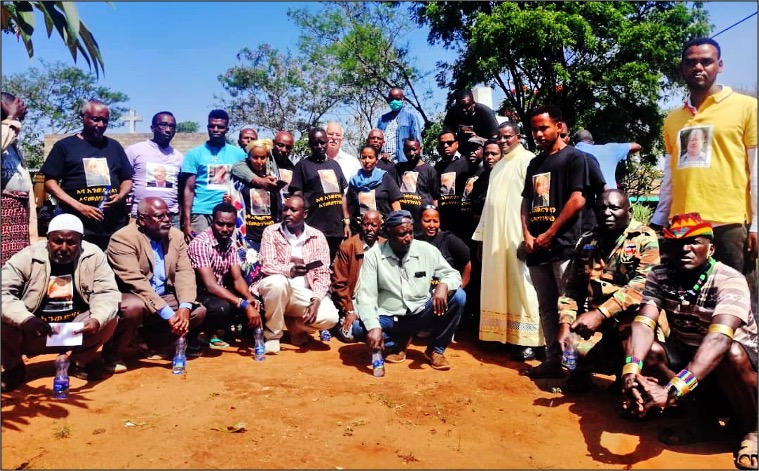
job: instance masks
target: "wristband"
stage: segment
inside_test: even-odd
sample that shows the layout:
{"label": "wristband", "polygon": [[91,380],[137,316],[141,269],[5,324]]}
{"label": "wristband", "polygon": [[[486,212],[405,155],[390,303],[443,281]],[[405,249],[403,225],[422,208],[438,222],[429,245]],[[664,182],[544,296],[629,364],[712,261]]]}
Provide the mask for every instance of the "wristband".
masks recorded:
{"label": "wristband", "polygon": [[609,313],[608,309],[602,306],[599,306],[597,309],[602,315],[605,319],[607,319],[611,318],[611,314]]}
{"label": "wristband", "polygon": [[625,365],[630,364],[636,364],[640,370],[643,368],[643,361],[638,358],[634,356],[627,356],[625,359]]}
{"label": "wristband", "polygon": [[636,374],[640,373],[641,369],[641,367],[636,363],[627,363],[629,364],[625,364],[622,370],[622,375],[629,374]]}
{"label": "wristband", "polygon": [[350,218],[343,218],[343,221],[345,225],[348,225],[350,222]]}
{"label": "wristband", "polygon": [[249,302],[248,300],[242,300],[242,301],[239,305],[240,308],[244,309],[248,307],[250,303]]}
{"label": "wristband", "polygon": [[646,325],[652,329],[652,330],[656,330],[657,323],[651,319],[645,316],[639,315],[638,315],[634,318],[633,322],[641,323]]}
{"label": "wristband", "polygon": [[720,324],[711,324],[708,328],[707,333],[718,333],[723,334],[732,340],[734,337],[734,330],[730,327],[726,325]]}

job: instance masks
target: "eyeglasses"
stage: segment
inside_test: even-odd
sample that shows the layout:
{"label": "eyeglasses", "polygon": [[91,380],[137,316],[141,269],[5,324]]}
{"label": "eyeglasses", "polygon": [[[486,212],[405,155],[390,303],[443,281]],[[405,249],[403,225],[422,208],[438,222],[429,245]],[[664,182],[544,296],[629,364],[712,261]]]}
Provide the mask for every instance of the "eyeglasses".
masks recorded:
{"label": "eyeglasses", "polygon": [[227,126],[226,125],[216,124],[208,124],[207,127],[209,129],[226,129]]}
{"label": "eyeglasses", "polygon": [[423,210],[433,210],[437,211],[437,207],[434,205],[425,205],[424,207],[423,205]]}
{"label": "eyeglasses", "polygon": [[283,143],[275,142],[275,146],[279,148],[282,148],[290,150],[293,149],[294,146],[292,145],[288,145]]}
{"label": "eyeglasses", "polygon": [[160,123],[156,123],[155,126],[159,128],[166,129],[176,129],[176,124],[162,122]]}
{"label": "eyeglasses", "polygon": [[444,146],[451,146],[457,141],[453,140],[448,140],[450,141],[441,141],[440,140],[439,145]]}
{"label": "eyeglasses", "polygon": [[151,215],[140,213],[139,216],[148,217],[158,222],[160,222],[166,219],[170,220],[174,217],[174,213],[168,212],[156,215]]}

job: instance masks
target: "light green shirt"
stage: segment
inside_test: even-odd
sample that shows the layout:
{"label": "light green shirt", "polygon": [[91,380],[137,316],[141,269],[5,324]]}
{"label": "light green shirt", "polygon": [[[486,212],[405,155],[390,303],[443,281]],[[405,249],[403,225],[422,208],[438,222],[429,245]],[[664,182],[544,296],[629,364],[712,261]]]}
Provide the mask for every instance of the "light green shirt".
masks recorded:
{"label": "light green shirt", "polygon": [[355,306],[359,317],[363,322],[367,331],[380,326],[379,315],[398,316],[420,314],[431,295],[430,290],[432,277],[436,277],[452,291],[460,287],[462,281],[459,272],[451,267],[436,247],[424,241],[413,240],[407,253],[401,261],[390,248],[389,242],[377,243],[365,253],[357,289]]}

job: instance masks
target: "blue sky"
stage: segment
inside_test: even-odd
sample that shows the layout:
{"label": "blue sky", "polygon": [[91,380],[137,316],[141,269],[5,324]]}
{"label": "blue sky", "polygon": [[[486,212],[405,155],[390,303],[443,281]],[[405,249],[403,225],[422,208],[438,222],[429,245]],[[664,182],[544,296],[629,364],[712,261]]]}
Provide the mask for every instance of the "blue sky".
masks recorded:
{"label": "blue sky", "polygon": [[[106,69],[99,83],[128,95],[130,99],[126,106],[134,109],[146,119],[136,125],[137,132],[149,132],[149,120],[153,113],[166,109],[172,111],[179,121],[205,122],[208,111],[214,107],[214,97],[223,91],[216,77],[237,63],[235,54],[243,47],[253,47],[266,41],[282,51],[290,48],[295,52],[299,31],[286,15],[288,8],[319,8],[319,4],[306,2],[254,2],[242,3],[220,2],[114,2],[112,7],[102,2],[86,3],[77,2],[80,14],[100,44]],[[731,86],[755,87],[757,80],[757,15],[717,37],[722,47],[724,66],[720,81]],[[6,34],[2,38],[2,71],[4,75],[22,72],[44,59],[49,62],[60,60],[68,64],[74,64],[59,38],[46,39],[44,28],[34,34],[35,58],[30,61],[22,44]],[[757,2],[706,3],[715,33],[757,11]],[[440,47],[429,46],[426,41],[427,31],[419,28],[407,38],[422,70],[433,69],[435,61],[451,58],[451,54]],[[444,109],[445,91],[439,91],[428,108],[438,112]],[[431,76],[428,82],[433,89],[437,89]],[[86,63],[80,59],[78,65],[86,70]]]}

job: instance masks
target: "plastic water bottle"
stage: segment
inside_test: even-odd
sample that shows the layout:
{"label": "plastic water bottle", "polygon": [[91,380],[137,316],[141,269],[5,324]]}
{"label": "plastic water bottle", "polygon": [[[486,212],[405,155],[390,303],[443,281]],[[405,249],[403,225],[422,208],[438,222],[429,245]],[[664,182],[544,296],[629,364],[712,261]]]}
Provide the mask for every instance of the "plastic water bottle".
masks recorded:
{"label": "plastic water bottle", "polygon": [[562,361],[562,365],[566,367],[568,371],[572,371],[576,368],[578,355],[577,346],[579,340],[577,334],[571,334],[566,344],[563,352]]}
{"label": "plastic water bottle", "polygon": [[101,211],[104,210],[104,204],[108,201],[111,191],[111,186],[109,185],[104,188],[103,200],[99,203],[98,207]]}
{"label": "plastic water bottle", "polygon": [[53,397],[56,399],[65,399],[69,397],[69,388],[70,384],[68,372],[70,362],[67,354],[60,354],[55,361],[56,374],[53,381]]}
{"label": "plastic water bottle", "polygon": [[172,373],[176,375],[186,374],[186,354],[187,342],[186,337],[182,336],[176,339],[176,348],[175,353],[172,364]]}
{"label": "plastic water bottle", "polygon": [[381,350],[382,349],[376,348],[372,350],[372,359],[373,375],[376,377],[383,377],[385,374],[385,368],[384,361]]}
{"label": "plastic water bottle", "polygon": [[328,329],[327,331],[326,329],[320,331],[320,340],[326,342],[331,340],[331,334]]}
{"label": "plastic water bottle", "polygon": [[254,355],[255,361],[265,361],[265,343],[264,339],[263,330],[261,327],[256,327],[254,331],[254,338],[255,342],[254,347]]}

